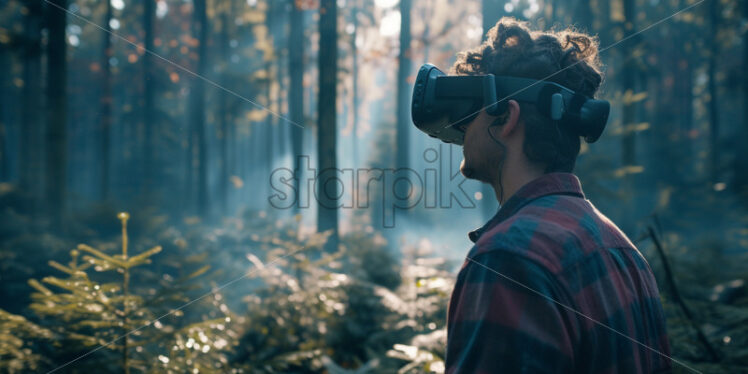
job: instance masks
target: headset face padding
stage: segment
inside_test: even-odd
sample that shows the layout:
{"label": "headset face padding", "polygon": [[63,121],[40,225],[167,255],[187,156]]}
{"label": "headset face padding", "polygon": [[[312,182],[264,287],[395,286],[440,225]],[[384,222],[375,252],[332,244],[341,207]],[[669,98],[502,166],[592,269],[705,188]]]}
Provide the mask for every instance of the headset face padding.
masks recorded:
{"label": "headset face padding", "polygon": [[462,145],[464,136],[461,126],[471,122],[481,110],[486,110],[489,115],[498,115],[506,109],[506,102],[511,99],[521,102],[534,103],[541,113],[585,139],[589,143],[596,141],[604,131],[611,105],[605,100],[594,100],[555,83],[524,78],[488,75],[461,76],[447,76],[432,64],[424,64],[419,70],[414,87],[412,101],[412,118],[416,127],[430,136],[448,143]]}
{"label": "headset face padding", "polygon": [[[460,128],[461,124],[469,123],[475,117],[469,118],[471,113],[480,109],[471,98],[449,100],[436,93],[437,78],[447,76],[432,64],[425,64],[419,70],[413,91],[412,106],[412,118],[416,127],[430,136],[441,140],[446,143],[462,145],[464,133]],[[450,106],[448,110],[444,105]]]}

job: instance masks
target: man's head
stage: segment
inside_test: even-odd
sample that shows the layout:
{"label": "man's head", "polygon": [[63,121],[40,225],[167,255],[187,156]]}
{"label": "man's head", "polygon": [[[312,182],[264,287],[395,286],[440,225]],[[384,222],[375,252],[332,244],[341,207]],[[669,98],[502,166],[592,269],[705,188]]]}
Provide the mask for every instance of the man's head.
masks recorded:
{"label": "man's head", "polygon": [[[602,82],[596,38],[569,30],[554,32],[531,31],[526,23],[505,17],[488,31],[486,41],[477,48],[459,53],[451,73],[457,75],[474,75],[493,74],[497,76],[511,76],[551,81],[592,98]],[[558,126],[549,118],[539,113],[534,105],[509,100],[506,111],[497,117],[490,116],[483,110],[465,129],[463,152],[465,157],[461,170],[466,177],[483,181],[496,186],[501,185],[501,179],[512,178],[512,175],[503,174],[500,170],[523,170],[537,174],[572,171],[580,149],[580,137]]]}

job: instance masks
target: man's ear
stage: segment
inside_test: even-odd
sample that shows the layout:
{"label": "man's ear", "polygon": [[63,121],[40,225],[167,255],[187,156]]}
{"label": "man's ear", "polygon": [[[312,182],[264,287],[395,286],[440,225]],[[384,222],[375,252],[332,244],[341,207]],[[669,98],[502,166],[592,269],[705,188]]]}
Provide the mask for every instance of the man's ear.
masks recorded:
{"label": "man's ear", "polygon": [[501,129],[500,137],[504,138],[510,136],[519,126],[520,107],[517,101],[513,100],[509,100],[507,103],[507,108],[508,114],[507,119]]}

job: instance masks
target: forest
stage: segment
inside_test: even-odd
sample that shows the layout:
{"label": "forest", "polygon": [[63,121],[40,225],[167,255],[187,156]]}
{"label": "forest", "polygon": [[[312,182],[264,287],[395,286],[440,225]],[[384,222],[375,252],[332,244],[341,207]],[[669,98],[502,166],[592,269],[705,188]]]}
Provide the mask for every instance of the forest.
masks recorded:
{"label": "forest", "polygon": [[[442,144],[417,130],[411,118],[411,95],[419,66],[429,61],[447,72],[459,52],[476,47],[501,17],[514,17],[542,30],[572,28],[598,37],[605,79],[597,96],[612,103],[605,134],[594,144],[583,143],[575,169],[588,199],[632,239],[651,267],[659,286],[676,373],[748,373],[748,1],[737,0],[0,0],[0,373],[417,373],[444,373],[447,307],[457,274],[471,245],[467,233],[488,221],[500,209],[490,186],[460,176],[461,146]],[[410,198],[404,198],[396,169],[410,170]],[[333,195],[317,193],[334,180]],[[325,170],[342,170],[336,180]]]}

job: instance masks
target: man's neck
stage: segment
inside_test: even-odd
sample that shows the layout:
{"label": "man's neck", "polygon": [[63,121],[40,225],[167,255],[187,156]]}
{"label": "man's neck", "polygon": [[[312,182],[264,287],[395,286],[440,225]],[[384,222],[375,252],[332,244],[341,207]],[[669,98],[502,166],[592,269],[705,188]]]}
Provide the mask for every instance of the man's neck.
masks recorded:
{"label": "man's neck", "polygon": [[530,165],[517,163],[506,163],[503,168],[501,181],[500,185],[498,180],[492,184],[498,202],[501,206],[518,191],[522,186],[543,175],[543,172],[537,168]]}

